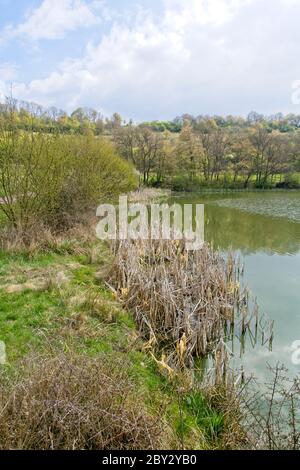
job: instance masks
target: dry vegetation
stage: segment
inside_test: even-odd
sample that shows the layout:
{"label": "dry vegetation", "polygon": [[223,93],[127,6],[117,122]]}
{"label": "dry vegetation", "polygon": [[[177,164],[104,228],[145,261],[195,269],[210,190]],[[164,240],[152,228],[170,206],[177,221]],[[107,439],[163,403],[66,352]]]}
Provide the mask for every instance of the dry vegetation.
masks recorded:
{"label": "dry vegetation", "polygon": [[133,385],[127,375],[123,364],[108,362],[106,355],[94,358],[65,354],[57,354],[49,357],[31,356],[22,365],[17,378],[8,380],[1,378],[0,387],[0,449],[19,449],[23,450],[46,449],[50,450],[83,449],[97,450],[102,449],[116,449],[120,450],[164,448],[168,443],[168,427],[159,416],[151,416],[143,406],[145,398],[139,399]]}
{"label": "dry vegetation", "polygon": [[[228,352],[225,344],[229,334],[244,335],[253,325],[257,332],[259,318],[257,310],[249,311],[247,290],[241,287],[242,268],[231,254],[225,259],[205,245],[202,250],[188,252],[182,242],[121,242],[112,247],[112,253],[102,244],[96,243],[90,211],[98,204],[136,186],[137,178],[132,166],[120,159],[109,142],[89,136],[72,138],[20,132],[16,129],[0,131],[0,208],[3,224],[1,232],[0,299],[1,339],[6,340],[10,364],[0,371],[0,449],[107,449],[224,448],[251,447],[266,448],[299,448],[298,420],[295,410],[300,388],[295,382],[292,392],[282,395],[289,403],[287,423],[291,430],[286,436],[278,431],[283,416],[274,414],[274,397],[282,383],[277,376],[272,390],[267,420],[258,408],[247,408],[228,368]],[[205,380],[196,362],[210,354],[214,360],[213,381]],[[131,195],[133,201],[148,201],[167,194],[149,190]],[[21,364],[13,359],[22,357],[24,351],[25,357]],[[135,331],[132,315],[140,331]],[[34,352],[28,355],[29,343]],[[116,301],[120,299],[127,312]]]}
{"label": "dry vegetation", "polygon": [[129,201],[133,203],[137,202],[138,203],[142,203],[149,204],[171,196],[171,191],[167,189],[145,187],[141,186],[136,190],[130,193],[128,197]]}
{"label": "dry vegetation", "polygon": [[239,405],[242,415],[241,423],[247,431],[248,445],[251,449],[284,450],[300,450],[300,418],[299,414],[300,398],[300,376],[291,377],[290,372],[283,366],[277,363],[276,367],[268,367],[268,381],[264,384],[258,384],[255,380],[250,380],[249,383],[241,397]]}
{"label": "dry vegetation", "polygon": [[45,238],[28,244],[16,239],[5,245],[6,249],[0,252],[1,259],[0,272],[1,337],[6,343],[8,365],[2,368],[0,380],[0,448],[5,449],[66,449],[116,448],[125,449],[217,448],[221,446],[224,425],[221,412],[216,411],[203,394],[200,387],[191,385],[188,372],[170,382],[148,350],[148,346],[136,330],[130,313],[125,312],[115,298],[105,287],[102,280],[110,267],[111,255],[105,245],[94,240],[93,232],[81,225],[58,236],[49,233]]}
{"label": "dry vegetation", "polygon": [[[241,269],[232,256],[225,260],[206,246],[199,252],[185,252],[181,243],[156,244],[151,246],[125,243],[116,250],[113,269],[110,265],[112,256],[104,246],[93,244],[88,231],[79,226],[56,238],[52,235],[39,244],[11,246],[11,256],[21,260],[26,251],[28,265],[14,263],[1,274],[0,302],[18,302],[24,297],[25,306],[29,298],[33,308],[40,295],[59,301],[57,312],[44,306],[47,323],[37,323],[41,343],[31,343],[35,352],[26,356],[22,361],[2,370],[0,377],[0,449],[152,449],[299,448],[299,421],[297,415],[299,384],[294,381],[288,393],[282,388],[282,380],[277,377],[270,394],[265,396],[251,395],[245,386],[234,386],[235,377],[228,367],[227,354],[224,341],[227,329],[234,323],[241,332],[249,327],[246,292],[238,285]],[[212,352],[214,363],[211,380],[196,359]],[[30,266],[36,257],[54,255],[56,259],[46,266]],[[103,287],[102,278],[109,278],[113,296]],[[142,338],[130,322],[132,312],[142,334]],[[8,292],[7,287],[10,283],[22,287],[17,291]],[[117,298],[131,311],[127,315],[118,304]],[[33,287],[42,280],[46,283],[42,291]],[[33,319],[32,315],[28,319],[31,331]],[[23,315],[22,303],[18,314]],[[280,427],[284,421],[284,432]]]}
{"label": "dry vegetation", "polygon": [[115,258],[109,278],[109,283],[127,308],[132,311],[142,333],[148,340],[151,347],[157,345],[169,354],[169,366],[186,365],[192,366],[194,357],[205,357],[209,352],[220,351],[219,344],[234,325],[239,326],[242,335],[245,332],[252,318],[248,308],[248,292],[240,286],[240,278],[242,269],[231,254],[226,260],[217,252],[213,252],[206,244],[201,250],[187,251],[182,241],[151,241],[141,242],[121,241],[114,246]]}

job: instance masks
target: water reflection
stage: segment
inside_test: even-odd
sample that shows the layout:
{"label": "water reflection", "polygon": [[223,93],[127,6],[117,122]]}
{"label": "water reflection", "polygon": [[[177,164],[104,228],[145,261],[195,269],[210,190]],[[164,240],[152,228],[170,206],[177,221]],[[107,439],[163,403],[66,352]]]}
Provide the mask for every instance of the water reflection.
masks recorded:
{"label": "water reflection", "polygon": [[272,351],[264,344],[252,342],[248,334],[245,338],[245,345],[235,340],[231,345],[235,356],[233,362],[237,367],[242,364],[245,370],[264,380],[266,373],[266,362],[274,366],[277,362],[285,364],[292,374],[300,372],[300,366],[295,366],[291,360],[292,351],[291,346],[295,340],[300,340],[300,192],[284,192],[280,193],[242,193],[231,195],[214,194],[209,196],[193,195],[176,197],[174,201],[182,203],[205,203],[205,223],[206,229],[205,238],[215,246],[225,252],[231,248],[241,255],[245,266],[244,281],[257,301],[261,315],[266,314],[274,323],[274,338]]}
{"label": "water reflection", "polygon": [[213,243],[214,247],[223,250],[232,249],[239,250],[245,255],[260,252],[269,254],[294,255],[300,251],[300,192],[293,193],[283,193],[279,195],[271,193],[240,193],[229,196],[212,195],[208,196],[193,195],[175,198],[176,202],[185,203],[203,203],[205,207],[205,235],[206,241]]}
{"label": "water reflection", "polygon": [[264,252],[268,254],[296,254],[300,248],[300,224],[286,219],[244,212],[234,209],[211,204],[205,206],[206,220],[206,229],[205,234],[206,240],[213,243],[215,247],[224,250],[231,248],[235,250],[239,250],[245,255],[260,252]]}

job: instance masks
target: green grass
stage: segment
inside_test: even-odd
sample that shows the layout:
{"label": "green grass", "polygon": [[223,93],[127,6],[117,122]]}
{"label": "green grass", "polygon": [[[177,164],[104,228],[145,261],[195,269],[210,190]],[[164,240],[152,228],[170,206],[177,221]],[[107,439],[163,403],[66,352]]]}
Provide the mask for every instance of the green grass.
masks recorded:
{"label": "green grass", "polygon": [[244,187],[245,180],[245,176],[238,175],[238,176],[234,182],[234,175],[231,171],[225,174],[221,174],[219,180],[215,179],[207,181],[202,173],[195,174],[192,181],[188,174],[182,174],[173,176],[168,183],[174,191],[182,192],[186,191],[190,192],[208,189],[229,190],[240,189],[275,189],[277,184],[283,182],[290,183],[290,189],[296,188],[300,183],[300,173],[295,172],[288,174],[277,174],[272,177],[274,178],[269,177],[266,182],[260,184],[256,183],[256,176],[252,175],[248,182],[247,188]]}
{"label": "green grass", "polygon": [[38,347],[41,339],[37,332],[54,330],[55,326],[54,318],[63,315],[63,310],[58,297],[52,293],[41,293],[23,292],[25,293],[11,295],[0,293],[0,320],[1,324],[0,331],[0,339],[5,342],[9,362],[12,362],[26,354],[30,346],[33,347]]}
{"label": "green grass", "polygon": [[[101,281],[97,280],[96,274],[104,260],[109,258],[105,247],[101,247],[98,261],[92,265],[89,255],[51,252],[41,253],[15,253],[0,252],[0,340],[5,342],[7,351],[8,369],[18,367],[18,361],[31,351],[41,352],[47,347],[47,340],[53,341],[64,350],[72,350],[84,355],[95,356],[100,353],[105,353],[112,361],[117,357],[126,364],[127,372],[139,389],[146,391],[145,396],[149,397],[146,404],[149,410],[160,412],[163,403],[165,416],[173,429],[177,442],[183,441],[185,446],[192,448],[214,447],[223,429],[223,416],[212,409],[201,393],[192,394],[186,393],[178,395],[176,384],[172,383],[160,374],[152,357],[143,351],[143,341],[138,336],[132,316],[129,312],[124,311]],[[64,287],[51,286],[42,292],[28,291],[12,294],[6,293],[3,287],[9,283],[15,284],[25,282],[27,277],[35,274],[44,275],[50,270],[54,272],[65,271],[71,281]],[[81,314],[84,323],[75,324]],[[75,298],[83,299],[74,303]]]}

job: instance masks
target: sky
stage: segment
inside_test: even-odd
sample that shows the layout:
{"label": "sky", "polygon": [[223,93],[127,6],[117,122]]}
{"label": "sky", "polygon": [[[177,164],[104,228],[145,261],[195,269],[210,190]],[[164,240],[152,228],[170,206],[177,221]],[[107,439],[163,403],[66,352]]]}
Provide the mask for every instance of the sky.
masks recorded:
{"label": "sky", "polygon": [[292,88],[300,79],[300,0],[0,0],[0,100],[12,90],[14,98],[35,102],[45,106],[55,106],[70,112],[80,106],[93,107],[108,116],[117,111],[126,119],[142,120],[171,119],[184,113],[194,114],[246,115],[253,110],[266,114],[281,112],[300,113],[300,104],[292,104]]}

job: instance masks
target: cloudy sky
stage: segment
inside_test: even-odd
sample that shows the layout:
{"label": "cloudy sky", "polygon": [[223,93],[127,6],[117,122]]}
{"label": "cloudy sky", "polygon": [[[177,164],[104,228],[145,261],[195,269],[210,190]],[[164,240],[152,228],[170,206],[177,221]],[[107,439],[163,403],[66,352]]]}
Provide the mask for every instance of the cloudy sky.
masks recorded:
{"label": "cloudy sky", "polygon": [[54,105],[69,111],[79,106],[91,106],[109,115],[118,110],[125,118],[142,119],[169,119],[186,112],[194,114],[246,114],[252,110],[268,114],[279,111],[300,113],[300,105],[291,104],[292,83],[300,79],[300,0],[0,0],[0,96],[7,94],[12,82],[14,97],[39,103],[46,106]]}

